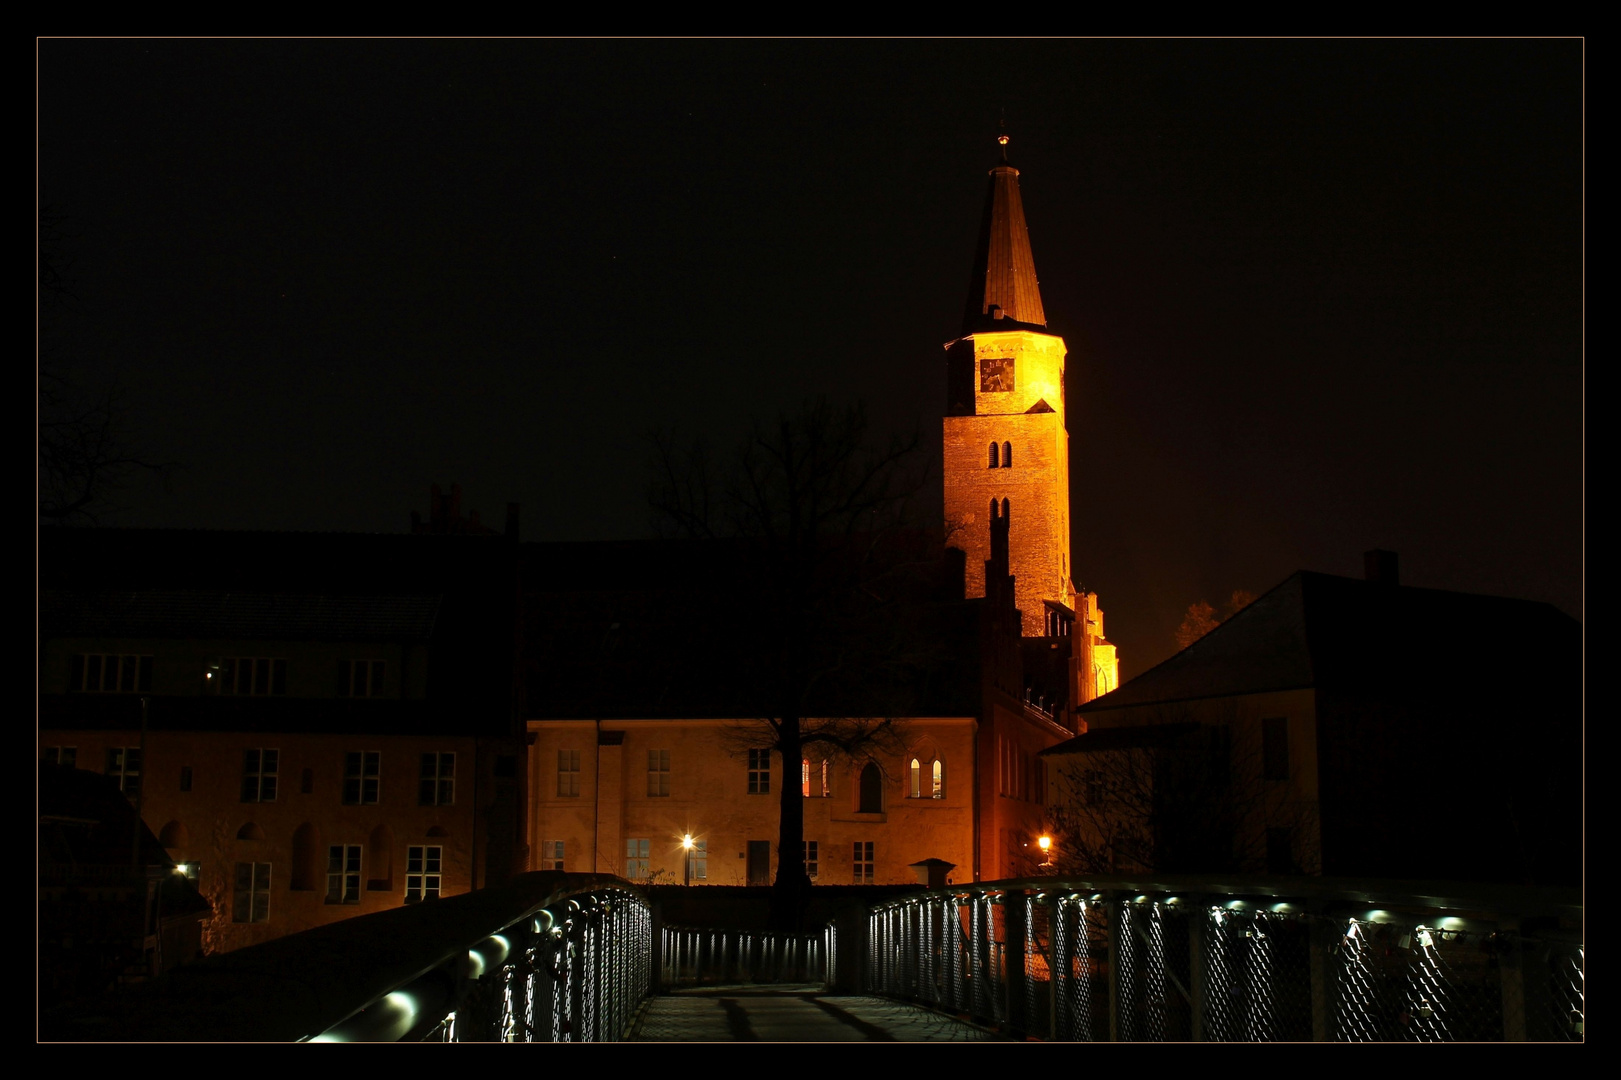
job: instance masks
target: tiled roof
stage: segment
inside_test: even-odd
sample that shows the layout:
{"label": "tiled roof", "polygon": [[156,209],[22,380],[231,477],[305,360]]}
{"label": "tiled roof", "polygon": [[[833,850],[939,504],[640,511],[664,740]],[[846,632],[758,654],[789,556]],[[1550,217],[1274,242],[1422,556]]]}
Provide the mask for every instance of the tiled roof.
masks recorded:
{"label": "tiled roof", "polygon": [[993,306],[1000,308],[1001,318],[1037,328],[1045,328],[1046,320],[1038,286],[1018,182],[1019,171],[1004,162],[990,171],[990,183],[965,310],[964,334],[994,328],[985,321]]}
{"label": "tiled roof", "polygon": [[215,638],[355,640],[426,640],[431,636],[440,605],[439,596],[357,596],[186,590],[146,590],[123,592],[44,590],[40,598],[41,632],[53,636],[122,636]]}

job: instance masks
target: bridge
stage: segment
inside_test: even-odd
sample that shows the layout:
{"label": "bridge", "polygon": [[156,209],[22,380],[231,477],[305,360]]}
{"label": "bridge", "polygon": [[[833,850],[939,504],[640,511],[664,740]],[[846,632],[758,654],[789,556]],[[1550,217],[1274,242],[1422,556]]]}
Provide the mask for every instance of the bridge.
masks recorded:
{"label": "bridge", "polygon": [[522,875],[506,885],[348,920],[186,965],[141,990],[42,1017],[41,1037],[48,1041],[795,1041],[1028,1039],[1085,1041],[1581,1041],[1584,1015],[1582,908],[1573,894],[1497,887],[1386,885],[1300,878],[1034,879],[908,891],[844,906],[826,924],[800,935],[664,924],[656,897],[616,877],[548,872]]}

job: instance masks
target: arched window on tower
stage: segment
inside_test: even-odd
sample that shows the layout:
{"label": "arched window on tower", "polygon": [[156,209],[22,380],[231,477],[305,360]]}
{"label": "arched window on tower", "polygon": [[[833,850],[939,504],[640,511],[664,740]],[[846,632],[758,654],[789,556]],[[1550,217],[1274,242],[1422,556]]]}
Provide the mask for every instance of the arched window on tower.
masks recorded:
{"label": "arched window on tower", "polygon": [[989,468],[995,469],[999,467],[999,448],[997,443],[993,442],[989,444]]}
{"label": "arched window on tower", "polygon": [[910,798],[922,798],[922,767],[919,759],[914,758],[910,760],[908,776],[909,780],[908,793]]}
{"label": "arched window on tower", "polygon": [[932,776],[931,797],[935,799],[944,799],[944,774],[943,761],[938,758],[934,758],[931,768]]}
{"label": "arched window on tower", "polygon": [[1001,516],[1004,520],[1010,518],[1010,499],[1004,498],[1001,503]]}
{"label": "arched window on tower", "polygon": [[1002,445],[1002,467],[1007,468],[1011,467],[1012,463],[1012,451],[1011,442],[1004,442]]}

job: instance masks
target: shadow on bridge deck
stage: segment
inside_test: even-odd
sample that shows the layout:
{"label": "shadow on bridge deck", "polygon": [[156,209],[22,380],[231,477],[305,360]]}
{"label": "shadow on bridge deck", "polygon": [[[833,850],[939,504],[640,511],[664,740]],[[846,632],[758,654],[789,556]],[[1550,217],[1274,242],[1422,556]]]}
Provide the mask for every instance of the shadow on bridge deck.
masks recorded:
{"label": "shadow on bridge deck", "polygon": [[770,1041],[775,1042],[891,1041],[976,1041],[1000,1039],[997,1034],[923,1008],[878,997],[832,995],[815,986],[774,986],[743,985],[679,991],[650,999],[631,1035],[632,1041],[688,1042]]}

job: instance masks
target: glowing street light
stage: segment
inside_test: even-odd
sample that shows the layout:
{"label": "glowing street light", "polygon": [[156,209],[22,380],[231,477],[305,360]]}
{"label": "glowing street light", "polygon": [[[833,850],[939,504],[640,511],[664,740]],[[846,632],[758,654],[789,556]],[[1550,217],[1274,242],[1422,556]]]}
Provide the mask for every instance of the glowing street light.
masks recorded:
{"label": "glowing street light", "polygon": [[691,852],[694,846],[694,839],[690,833],[683,836],[681,844],[684,854],[684,886],[690,886]]}
{"label": "glowing street light", "polygon": [[1051,851],[1052,841],[1050,836],[1044,834],[1037,839],[1037,843],[1042,855],[1043,860],[1041,864],[1044,867],[1050,867],[1051,863]]}

